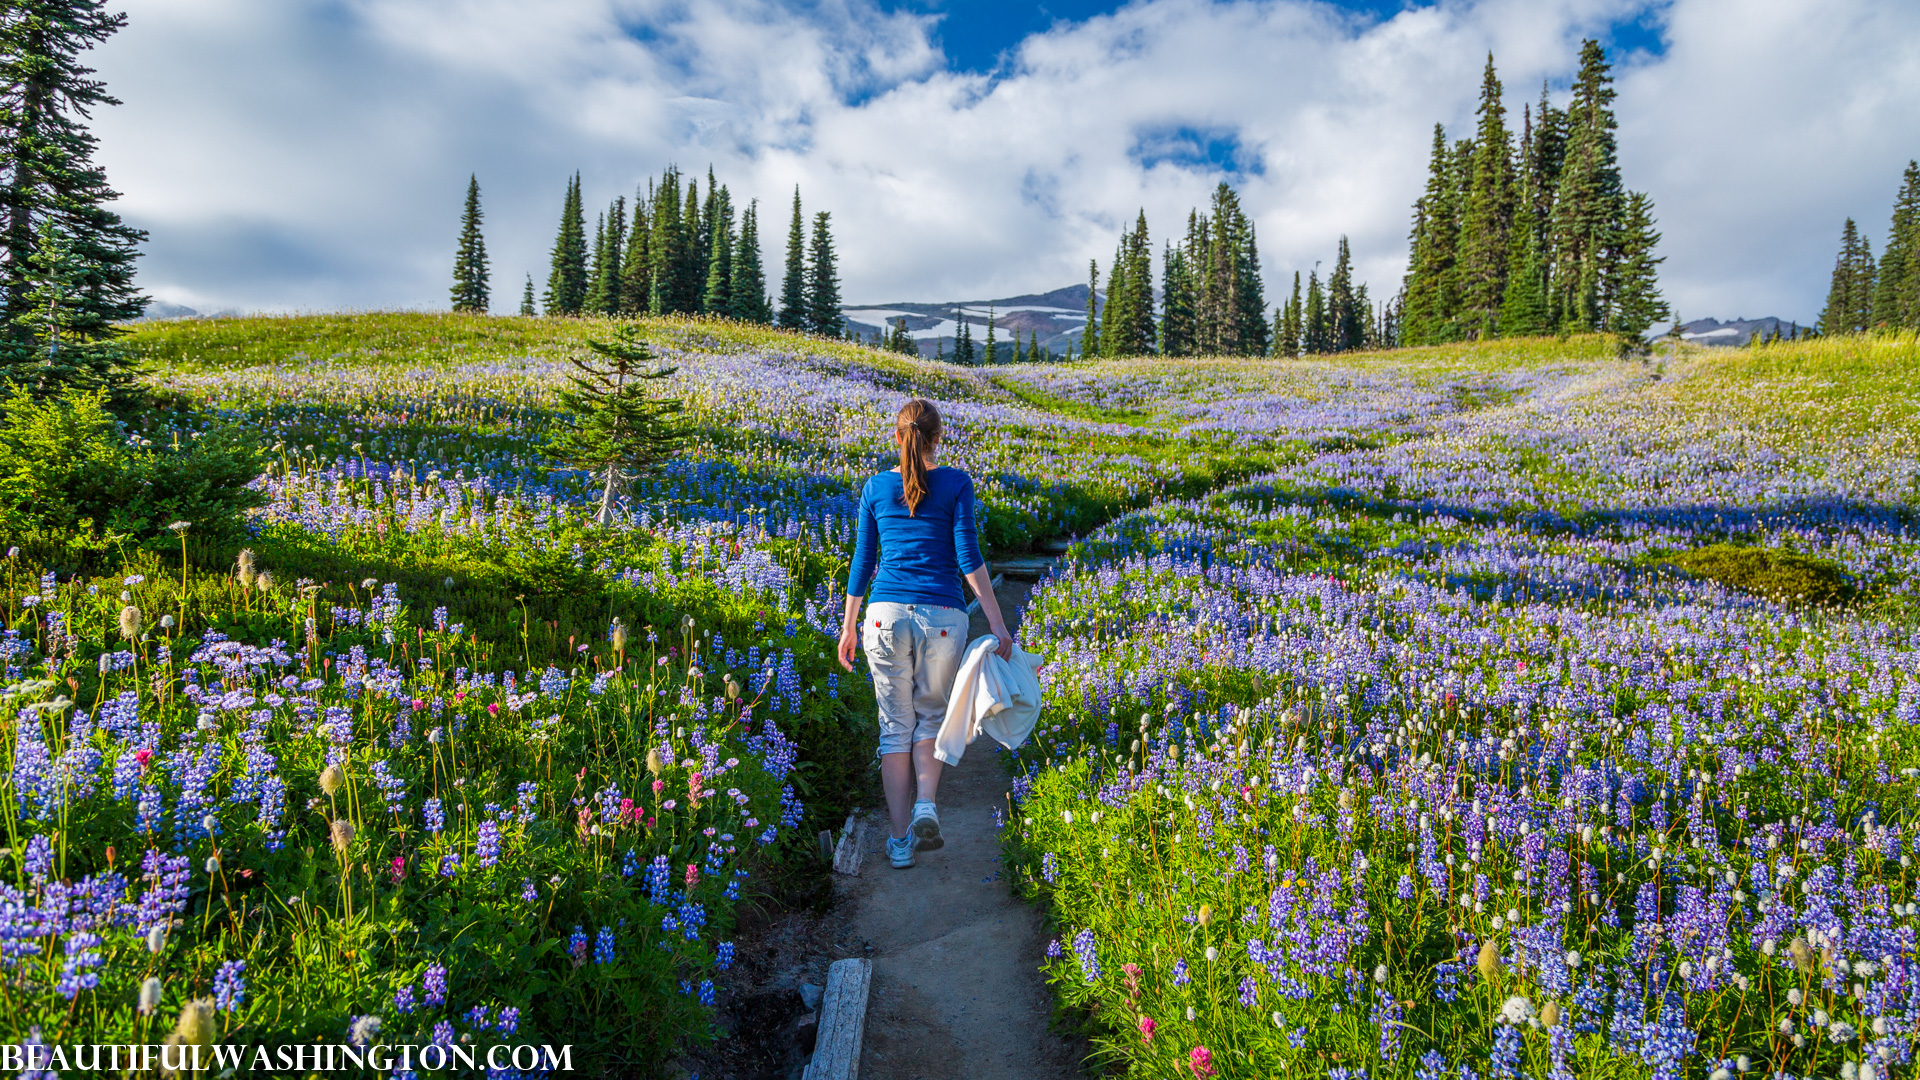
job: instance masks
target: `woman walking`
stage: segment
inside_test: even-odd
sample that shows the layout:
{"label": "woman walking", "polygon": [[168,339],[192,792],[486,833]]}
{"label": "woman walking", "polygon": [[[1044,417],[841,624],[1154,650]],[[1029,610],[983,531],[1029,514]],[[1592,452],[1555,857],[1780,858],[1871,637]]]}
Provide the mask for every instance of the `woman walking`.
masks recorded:
{"label": "woman walking", "polygon": [[966,642],[969,621],[960,582],[963,576],[978,597],[1003,659],[1012,655],[1013,639],[1004,622],[975,533],[973,482],[964,470],[934,464],[942,431],[940,415],[930,402],[914,398],[898,412],[893,439],[899,451],[899,467],[870,478],[863,487],[839,650],[841,666],[852,672],[855,650],[864,644],[878,702],[881,773],[891,819],[887,852],[894,868],[912,867],[915,851],[942,847],[935,799],[943,765],[934,755],[935,742]]}

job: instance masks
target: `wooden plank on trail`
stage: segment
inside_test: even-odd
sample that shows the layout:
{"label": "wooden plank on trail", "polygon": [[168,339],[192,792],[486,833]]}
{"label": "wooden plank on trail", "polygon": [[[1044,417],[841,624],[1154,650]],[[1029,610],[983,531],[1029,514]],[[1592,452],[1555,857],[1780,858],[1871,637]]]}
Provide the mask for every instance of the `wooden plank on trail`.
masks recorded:
{"label": "wooden plank on trail", "polygon": [[859,875],[862,860],[866,823],[854,815],[850,815],[833,855],[833,868],[835,872],[853,876]]}
{"label": "wooden plank on trail", "polygon": [[830,966],[821,1005],[818,1036],[813,1056],[802,1080],[857,1080],[873,964],[867,959],[851,958],[835,962]]}

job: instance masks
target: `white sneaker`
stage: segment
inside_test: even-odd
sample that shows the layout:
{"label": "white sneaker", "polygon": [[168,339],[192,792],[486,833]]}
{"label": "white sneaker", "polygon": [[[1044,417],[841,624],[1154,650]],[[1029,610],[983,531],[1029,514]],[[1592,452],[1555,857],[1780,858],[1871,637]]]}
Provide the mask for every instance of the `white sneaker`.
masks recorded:
{"label": "white sneaker", "polygon": [[887,853],[892,866],[897,869],[911,868],[914,864],[914,839],[910,836],[899,838],[887,837]]}
{"label": "white sneaker", "polygon": [[922,801],[915,804],[910,830],[916,841],[915,846],[917,850],[935,850],[943,847],[944,841],[941,835],[935,803]]}

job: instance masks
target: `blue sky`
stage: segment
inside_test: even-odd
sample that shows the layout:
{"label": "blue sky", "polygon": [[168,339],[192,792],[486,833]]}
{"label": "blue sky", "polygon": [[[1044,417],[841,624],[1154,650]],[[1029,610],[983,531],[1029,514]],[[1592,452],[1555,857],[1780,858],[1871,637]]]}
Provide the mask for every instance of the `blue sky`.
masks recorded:
{"label": "blue sky", "polygon": [[1879,249],[1901,169],[1920,147],[1920,5],[1907,0],[1452,0],[1415,4],[1275,0],[1150,0],[1024,4],[910,0],[169,0],[125,0],[130,26],[89,57],[124,106],[102,110],[94,125],[122,213],[150,234],[140,280],[158,298],[206,310],[444,308],[461,197],[470,173],[481,181],[498,308],[512,305],[527,274],[542,282],[566,179],[579,171],[591,208],[632,193],[670,161],[703,175],[710,163],[739,203],[763,202],[770,271],[796,184],[808,209],[832,211],[849,301],[973,299],[1040,291],[1084,280],[1088,259],[1110,260],[1121,229],[1144,210],[1155,247],[1223,180],[1234,184],[1255,224],[1273,298],[1295,272],[1330,260],[1344,235],[1375,298],[1393,294],[1404,270],[1410,206],[1422,187],[1432,124],[1463,136],[1471,126],[1485,56],[1494,52],[1513,120],[1546,80],[1562,96],[1584,36],[1606,41],[1614,60],[1625,183],[1652,196],[1664,235],[1663,287],[1683,315],[1814,317],[1822,300],[1842,220],[1858,218]]}
{"label": "blue sky", "polygon": [[[1058,23],[1070,24],[1114,12],[1125,4],[1087,0],[1053,0],[1047,3],[1019,3],[1002,0],[909,0],[884,4],[885,9],[940,17],[935,35],[950,68],[985,73],[1004,67],[1009,56],[1026,37],[1051,30]],[[1655,6],[1608,25],[1600,36],[1612,48],[1660,53],[1663,48]],[[1411,8],[1436,6],[1393,0],[1343,0],[1330,4],[1368,21],[1383,21]]]}

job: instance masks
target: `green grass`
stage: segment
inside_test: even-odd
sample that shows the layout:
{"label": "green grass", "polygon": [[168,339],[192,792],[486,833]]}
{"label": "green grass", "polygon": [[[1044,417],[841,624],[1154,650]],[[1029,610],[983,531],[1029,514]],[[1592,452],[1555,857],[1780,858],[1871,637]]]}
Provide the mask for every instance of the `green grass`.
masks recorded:
{"label": "green grass", "polygon": [[1845,604],[1857,598],[1861,592],[1849,574],[1833,562],[1783,550],[1721,543],[1659,557],[1657,562],[1670,565],[1698,578],[1715,581],[1728,587],[1772,599],[1826,606]]}

